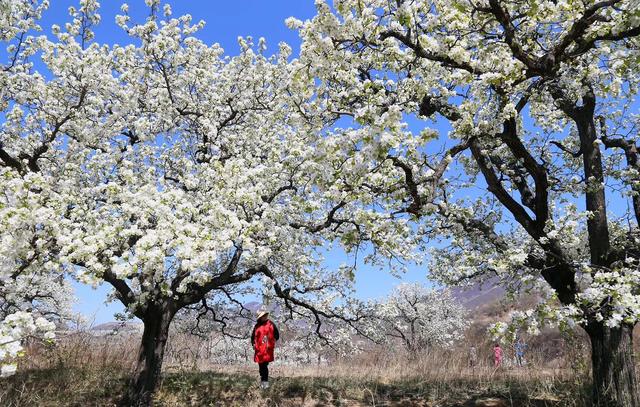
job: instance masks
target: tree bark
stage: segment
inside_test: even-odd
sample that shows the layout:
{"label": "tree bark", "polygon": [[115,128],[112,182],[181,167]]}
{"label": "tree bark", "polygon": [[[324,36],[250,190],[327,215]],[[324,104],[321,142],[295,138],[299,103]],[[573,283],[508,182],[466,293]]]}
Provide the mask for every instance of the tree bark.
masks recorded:
{"label": "tree bark", "polygon": [[585,199],[586,210],[593,214],[587,219],[588,237],[592,264],[601,265],[606,265],[610,244],[607,216],[607,204],[604,183],[604,172],[600,148],[593,143],[597,140],[595,124],[592,110],[584,114],[581,110],[577,115],[576,123],[581,143],[581,149],[583,153],[583,162],[584,174],[587,184]]}
{"label": "tree bark", "polygon": [[146,312],[143,319],[144,329],[136,367],[127,389],[124,397],[120,403],[120,406],[142,407],[151,406],[153,394],[157,387],[160,381],[162,364],[167,341],[170,323],[175,313],[167,307],[153,307]]}
{"label": "tree bark", "polygon": [[590,338],[592,351],[593,389],[593,406],[602,407],[640,407],[640,396],[636,378],[633,350],[632,325],[623,325],[617,328],[610,328],[600,322],[593,322],[585,327]]}

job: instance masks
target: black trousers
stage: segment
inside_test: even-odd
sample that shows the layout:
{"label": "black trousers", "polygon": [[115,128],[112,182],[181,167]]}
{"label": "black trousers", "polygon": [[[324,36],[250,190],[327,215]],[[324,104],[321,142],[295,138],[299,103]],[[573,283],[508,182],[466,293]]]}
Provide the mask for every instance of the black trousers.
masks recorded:
{"label": "black trousers", "polygon": [[269,375],[268,366],[269,362],[265,362],[263,363],[259,363],[259,371],[261,379],[261,381],[268,381],[268,373]]}

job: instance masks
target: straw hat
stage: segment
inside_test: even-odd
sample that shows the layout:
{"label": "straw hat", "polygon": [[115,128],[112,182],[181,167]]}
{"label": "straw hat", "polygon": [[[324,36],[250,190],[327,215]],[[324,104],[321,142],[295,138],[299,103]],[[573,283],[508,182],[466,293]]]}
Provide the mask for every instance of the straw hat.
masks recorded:
{"label": "straw hat", "polygon": [[257,319],[259,319],[266,315],[269,315],[269,312],[265,310],[259,310],[257,313]]}

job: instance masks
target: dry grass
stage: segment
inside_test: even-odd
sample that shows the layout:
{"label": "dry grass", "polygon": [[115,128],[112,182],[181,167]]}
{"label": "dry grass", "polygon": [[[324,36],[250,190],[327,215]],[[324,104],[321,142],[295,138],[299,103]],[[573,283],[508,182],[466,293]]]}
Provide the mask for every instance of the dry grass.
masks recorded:
{"label": "dry grass", "polygon": [[[490,365],[489,352],[473,367],[468,366],[466,345],[447,351],[429,352],[414,356],[377,348],[349,359],[334,358],[330,363],[295,366],[275,362],[271,367],[272,387],[267,391],[259,391],[257,369],[253,363],[218,365],[216,361],[202,356],[200,339],[175,335],[167,352],[163,382],[157,394],[157,405],[162,406],[485,406],[587,406],[585,394],[588,377],[579,364],[547,359],[545,354],[529,352],[530,365],[522,368],[509,367],[495,369]],[[84,332],[63,337],[52,347],[32,346],[29,350],[31,356],[15,377],[3,380],[0,386],[0,406],[114,406],[126,383],[127,374],[135,358],[138,339],[136,333],[105,337],[93,337]],[[574,362],[586,355],[576,344],[573,355],[565,349]],[[474,341],[478,349],[490,349],[490,345]]]}
{"label": "dry grass", "polygon": [[[581,331],[562,335],[557,331],[547,330],[540,337],[528,338],[527,363],[526,367],[513,367],[508,362],[513,350],[505,348],[507,363],[498,370],[492,366],[492,344],[487,340],[485,314],[492,314],[491,321],[508,312],[504,305],[496,303],[479,312],[466,340],[453,349],[425,352],[418,355],[407,355],[401,351],[373,346],[366,352],[349,358],[342,358],[325,353],[323,364],[287,364],[282,357],[270,366],[272,387],[266,391],[259,390],[257,368],[250,360],[251,352],[234,358],[235,363],[223,364],[224,356],[211,351],[220,338],[204,339],[184,334],[172,333],[166,350],[163,381],[156,395],[156,406],[452,406],[464,407],[517,406],[555,406],[578,407],[587,405],[590,384],[588,339]],[[89,331],[61,335],[55,346],[31,345],[17,376],[0,381],[0,406],[114,406],[121,395],[136,357],[141,334],[131,331],[108,336],[92,336]],[[476,347],[478,358],[476,365],[470,368],[468,352],[472,344]],[[636,348],[639,352],[640,341],[636,340]]]}
{"label": "dry grass", "polygon": [[[423,379],[417,376],[400,380],[373,380],[344,373],[347,368],[340,368],[344,374],[333,376],[322,373],[315,375],[299,375],[295,372],[291,375],[282,375],[278,369],[273,369],[272,387],[266,391],[258,390],[256,373],[247,371],[225,372],[220,371],[167,373],[157,394],[157,406],[323,406],[327,405],[342,406],[419,406],[490,406],[488,399],[503,406],[585,406],[586,402],[581,389],[569,383],[552,378],[537,380],[500,376],[480,381],[464,378],[443,381]],[[52,369],[24,372],[6,382],[0,391],[0,406],[114,406],[122,391],[125,381],[124,371],[85,369],[70,369]]]}

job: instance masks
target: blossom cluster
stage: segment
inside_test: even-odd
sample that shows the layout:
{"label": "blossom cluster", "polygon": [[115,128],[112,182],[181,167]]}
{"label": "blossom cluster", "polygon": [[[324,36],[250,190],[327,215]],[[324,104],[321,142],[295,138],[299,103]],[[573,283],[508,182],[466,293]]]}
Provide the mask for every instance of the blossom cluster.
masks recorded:
{"label": "blossom cluster", "polygon": [[23,341],[30,337],[40,337],[51,341],[55,336],[55,324],[41,317],[34,318],[32,313],[21,311],[7,315],[0,323],[0,377],[6,377],[12,375],[16,372],[17,366],[14,360],[23,353]]}

